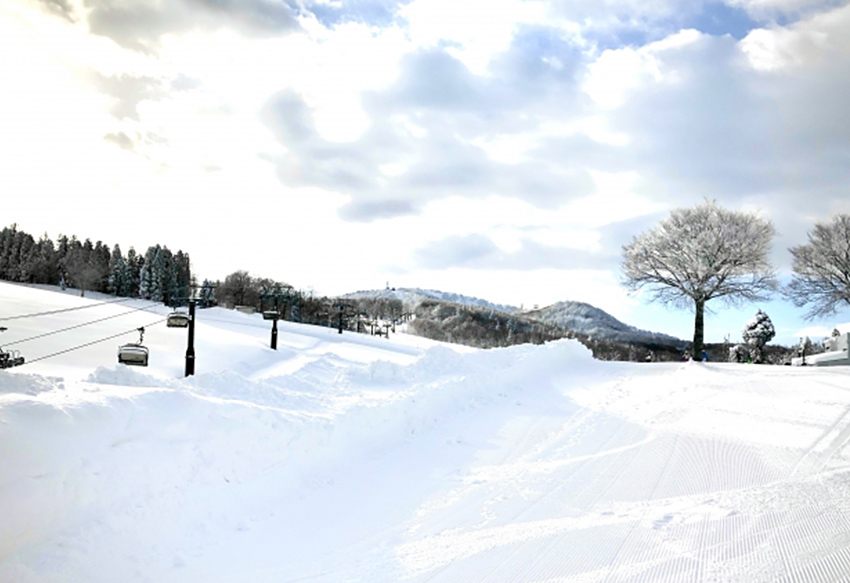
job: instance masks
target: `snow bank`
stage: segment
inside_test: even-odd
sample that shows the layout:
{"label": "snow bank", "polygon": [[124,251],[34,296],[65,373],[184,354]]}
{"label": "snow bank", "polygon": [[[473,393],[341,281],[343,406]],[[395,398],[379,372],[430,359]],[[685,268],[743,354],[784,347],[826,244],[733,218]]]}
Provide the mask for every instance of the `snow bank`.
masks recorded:
{"label": "snow bank", "polygon": [[39,375],[15,374],[0,369],[0,395],[11,393],[18,393],[30,395],[36,395],[40,393],[52,390],[64,390],[64,385],[61,378],[43,377]]}
{"label": "snow bank", "polygon": [[[268,326],[257,317],[205,310],[198,334],[199,374],[181,379],[185,334],[155,327],[144,336],[154,356],[147,370],[115,365],[114,346],[96,346],[0,374],[0,579],[1,583],[244,581],[271,583],[294,580],[452,583],[471,580],[543,582],[562,581],[834,581],[850,572],[846,541],[850,526],[850,371],[692,363],[608,363],[593,361],[586,349],[572,341],[490,350],[457,349],[410,338],[377,339],[282,323],[278,351],[268,350]],[[13,292],[17,312],[48,310],[48,292],[32,294]],[[56,334],[29,347],[47,354],[85,339]],[[14,331],[20,338],[49,331],[56,322],[36,320]],[[72,311],[62,325],[94,316]]]}
{"label": "snow bank", "polygon": [[[464,354],[445,348],[428,349],[412,366],[381,361],[357,367],[345,364],[333,354],[324,355],[289,375],[254,381],[231,371],[166,382],[127,366],[99,367],[83,382],[68,384],[58,378],[5,374],[1,377],[4,393],[19,397],[2,403],[0,411],[0,515],[8,518],[0,523],[0,562],[32,545],[62,538],[62,532],[123,532],[122,526],[142,519],[142,527],[131,535],[133,545],[156,545],[164,530],[180,533],[202,523],[205,529],[230,528],[246,513],[273,502],[315,474],[343,466],[389,444],[410,441],[460,416],[514,402],[525,394],[553,391],[549,378],[553,369],[580,372],[592,364],[590,353],[575,341],[561,341],[541,347],[523,346]],[[142,518],[155,507],[156,517]]]}

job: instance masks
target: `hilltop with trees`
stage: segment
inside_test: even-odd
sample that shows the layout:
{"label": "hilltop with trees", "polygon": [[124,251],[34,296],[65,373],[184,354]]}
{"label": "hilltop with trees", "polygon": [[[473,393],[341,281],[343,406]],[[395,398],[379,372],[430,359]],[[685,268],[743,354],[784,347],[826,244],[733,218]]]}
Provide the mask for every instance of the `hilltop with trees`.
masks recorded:
{"label": "hilltop with trees", "polygon": [[143,255],[137,253],[132,246],[125,256],[117,243],[112,248],[100,241],[94,243],[89,239],[81,241],[75,236],[60,235],[55,243],[45,234],[37,240],[30,234],[18,229],[16,223],[0,231],[0,279],[27,284],[46,284],[78,288],[82,297],[88,291],[101,292],[123,297],[138,297],[171,305],[179,298],[188,297],[192,278],[189,255],[181,250],[174,253],[167,247],[159,244],[149,247]]}

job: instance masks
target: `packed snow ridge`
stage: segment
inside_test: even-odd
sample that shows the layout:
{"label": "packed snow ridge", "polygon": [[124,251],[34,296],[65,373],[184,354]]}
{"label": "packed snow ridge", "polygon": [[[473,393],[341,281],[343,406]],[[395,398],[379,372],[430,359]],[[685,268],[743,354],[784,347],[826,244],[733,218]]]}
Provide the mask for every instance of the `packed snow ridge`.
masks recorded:
{"label": "packed snow ridge", "polygon": [[[597,361],[575,340],[488,350],[451,346],[401,334],[380,338],[280,321],[277,352],[268,348],[270,324],[260,317],[216,308],[198,311],[196,327],[197,376],[181,376],[187,331],[151,324],[144,335],[152,356],[147,369],[115,364],[118,338],[0,372],[0,583],[245,581],[388,582],[696,582],[839,581],[850,571],[850,373],[844,366],[827,369],[703,363],[617,363]],[[3,322],[10,328],[0,338],[35,359],[140,325],[168,312],[164,307],[139,300],[123,305],[96,305],[99,300],[0,283],[0,318],[77,307],[85,309]],[[45,337],[41,334],[85,323],[90,324]]]}

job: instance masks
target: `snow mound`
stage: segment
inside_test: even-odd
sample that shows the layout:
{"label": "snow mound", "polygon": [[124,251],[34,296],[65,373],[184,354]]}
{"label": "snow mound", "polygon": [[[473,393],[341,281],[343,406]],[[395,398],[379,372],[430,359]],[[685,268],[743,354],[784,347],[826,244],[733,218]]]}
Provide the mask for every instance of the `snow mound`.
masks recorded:
{"label": "snow mound", "polygon": [[[72,399],[60,402],[37,397],[64,389],[61,380],[29,375],[3,375],[4,387],[33,397],[4,404],[0,432],[3,497],[0,501],[0,557],[69,529],[99,539],[97,532],[122,532],[122,544],[151,549],[167,531],[179,538],[199,520],[211,528],[231,528],[240,513],[278,500],[310,475],[350,464],[389,444],[402,443],[447,426],[474,410],[478,416],[526,393],[542,394],[555,388],[541,379],[529,382],[542,367],[586,368],[593,362],[587,350],[575,341],[561,341],[542,347],[523,346],[464,354],[445,348],[430,349],[412,365],[384,362],[342,367],[335,356],[327,355],[289,375],[255,381],[233,372],[209,373],[195,378],[165,381],[124,367],[98,368],[83,382],[69,389]],[[224,490],[235,484],[251,484],[235,499],[224,496]],[[120,525],[144,521],[132,535]],[[110,516],[108,523],[90,522],[96,516]],[[209,517],[208,503],[214,504],[214,518]],[[144,517],[155,507],[158,515]],[[96,396],[87,392],[96,383]]]}
{"label": "snow mound", "polygon": [[381,383],[426,383],[437,376],[454,374],[490,376],[495,371],[505,372],[505,367],[509,370],[521,366],[524,371],[537,367],[543,370],[550,366],[569,367],[576,372],[593,366],[592,352],[575,340],[564,339],[538,346],[529,344],[478,351],[467,354],[459,353],[446,347],[429,348],[413,365],[404,366],[384,361],[373,362],[364,372],[354,373],[361,378],[357,380]]}
{"label": "snow mound", "polygon": [[0,395],[7,394],[18,393],[28,395],[37,395],[41,393],[56,390],[64,390],[64,386],[63,379],[59,377],[43,377],[39,375],[17,374],[0,370]]}
{"label": "snow mound", "polygon": [[119,364],[112,367],[106,367],[100,366],[85,379],[87,382],[101,384],[121,386],[140,387],[146,387],[169,386],[173,383],[168,379],[164,379],[148,374],[144,373],[137,369],[123,364]]}

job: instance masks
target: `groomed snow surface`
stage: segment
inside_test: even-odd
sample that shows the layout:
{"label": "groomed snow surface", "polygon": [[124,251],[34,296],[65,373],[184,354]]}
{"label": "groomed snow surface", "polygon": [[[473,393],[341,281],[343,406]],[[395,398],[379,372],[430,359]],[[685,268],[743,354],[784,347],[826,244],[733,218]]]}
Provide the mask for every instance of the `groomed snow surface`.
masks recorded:
{"label": "groomed snow surface", "polygon": [[[152,356],[148,369],[117,365],[116,345],[135,340],[132,334],[0,373],[0,581],[7,582],[491,582],[850,581],[850,376],[844,368],[814,369],[726,364],[598,363],[575,341],[483,351],[448,346],[401,334],[385,339],[281,322],[278,352],[268,349],[270,324],[258,317],[213,308],[197,312],[197,376],[182,379],[186,331],[155,324],[144,335]],[[168,312],[161,306],[135,301],[6,322],[0,345],[127,311],[120,317],[14,345],[30,360],[154,321]],[[0,318],[91,304],[104,300],[2,283],[0,287]]]}

